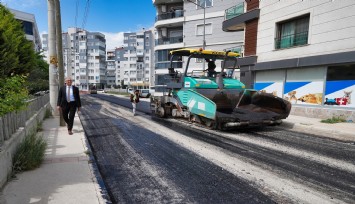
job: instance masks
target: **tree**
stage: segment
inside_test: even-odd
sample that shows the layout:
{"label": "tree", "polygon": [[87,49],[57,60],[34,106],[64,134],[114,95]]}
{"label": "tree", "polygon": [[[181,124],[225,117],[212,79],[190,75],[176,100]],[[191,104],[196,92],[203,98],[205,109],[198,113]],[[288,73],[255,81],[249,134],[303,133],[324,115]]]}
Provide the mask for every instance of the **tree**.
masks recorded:
{"label": "tree", "polygon": [[34,69],[29,73],[28,80],[28,88],[29,94],[33,94],[39,91],[49,90],[49,66],[47,62],[43,60],[43,56],[39,53],[36,53],[35,58],[36,56],[36,65]]}
{"label": "tree", "polygon": [[28,41],[25,36],[21,23],[15,19],[13,14],[5,7],[0,3],[0,78],[10,77],[16,75],[26,75],[32,70],[36,63],[35,59],[35,53],[32,42]]}
{"label": "tree", "polygon": [[41,77],[48,80],[48,69],[39,56],[35,54],[32,42],[28,41],[23,30],[20,22],[15,19],[13,14],[0,3],[0,116],[10,112],[19,110],[25,108],[27,104],[25,99],[28,99],[27,76],[31,76],[32,78]]}

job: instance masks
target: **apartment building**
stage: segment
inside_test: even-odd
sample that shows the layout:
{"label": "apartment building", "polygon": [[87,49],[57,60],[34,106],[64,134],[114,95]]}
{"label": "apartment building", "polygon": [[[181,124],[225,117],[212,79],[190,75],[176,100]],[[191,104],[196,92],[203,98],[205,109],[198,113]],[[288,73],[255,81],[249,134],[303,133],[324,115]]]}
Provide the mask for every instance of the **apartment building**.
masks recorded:
{"label": "apartment building", "polygon": [[106,69],[107,67],[106,74],[106,78],[107,82],[106,87],[108,88],[115,87],[116,85],[116,73],[117,71],[116,66],[117,68],[116,59],[116,54],[115,50],[108,50],[106,53]]}
{"label": "apartment building", "polygon": [[122,85],[121,81],[122,83],[121,73],[123,73],[123,70],[121,70],[121,61],[125,60],[124,59],[124,47],[120,47],[110,50],[108,50],[106,56],[107,56],[106,60],[107,72],[106,70],[107,80],[107,88],[114,88],[121,87]]}
{"label": "apartment building", "polygon": [[241,68],[241,79],[248,87],[273,93],[290,101],[293,105],[292,112],[317,117],[327,116],[337,113],[341,113],[347,117],[355,118],[354,113],[355,105],[354,101],[355,95],[355,17],[352,13],[355,8],[355,1],[288,1],[270,0],[266,1],[252,0],[246,0],[243,4],[237,4],[225,12],[227,17],[223,24],[223,30],[229,32],[245,30],[245,40],[244,57],[240,59],[238,63]]}
{"label": "apartment building", "polygon": [[[164,74],[166,74],[170,63],[170,58],[169,51],[182,48],[201,48],[215,50],[234,50],[241,51],[244,40],[244,32],[224,32],[222,29],[222,24],[224,20],[225,10],[237,4],[242,2],[242,0],[232,0],[226,1],[216,0],[194,1],[172,0],[153,0],[157,13],[155,25],[156,33],[155,56],[155,63],[156,85],[160,85],[165,84]],[[187,59],[184,58],[180,61],[174,61],[173,64],[177,71],[182,72]],[[189,63],[192,66],[201,69],[205,66],[205,62],[199,61]],[[218,64],[217,69],[221,67],[221,64]]]}
{"label": "apartment building", "polygon": [[[68,28],[68,32],[62,33],[63,51],[64,73],[65,76],[70,76],[74,79],[74,84],[79,87],[80,90],[88,90],[92,88],[99,88],[103,89],[107,86],[107,82],[106,75],[107,77],[106,62],[106,42],[105,37],[102,33],[96,32],[91,32],[78,28]],[[43,34],[42,37],[44,48],[45,53],[44,54],[48,56],[48,34]]]}
{"label": "apartment building", "polygon": [[123,84],[129,87],[138,88],[149,88],[152,80],[153,62],[153,53],[154,43],[153,32],[150,30],[143,30],[139,32],[124,33],[124,50],[123,59],[120,63],[121,69],[123,73],[121,71],[121,80],[123,80]]}
{"label": "apartment building", "polygon": [[34,47],[33,45],[35,51],[38,52],[40,52],[42,48],[42,45],[39,32],[37,26],[36,20],[34,15],[29,13],[27,13],[9,8],[10,11],[14,14],[15,18],[16,19],[21,22],[22,26],[26,36],[26,39],[33,42]]}
{"label": "apartment building", "polygon": [[115,78],[116,82],[116,86],[122,87],[124,84],[123,77],[123,73],[124,73],[123,69],[121,65],[121,61],[125,60],[124,59],[124,54],[125,52],[123,47],[119,47],[121,48],[115,48],[116,68],[116,74]]}

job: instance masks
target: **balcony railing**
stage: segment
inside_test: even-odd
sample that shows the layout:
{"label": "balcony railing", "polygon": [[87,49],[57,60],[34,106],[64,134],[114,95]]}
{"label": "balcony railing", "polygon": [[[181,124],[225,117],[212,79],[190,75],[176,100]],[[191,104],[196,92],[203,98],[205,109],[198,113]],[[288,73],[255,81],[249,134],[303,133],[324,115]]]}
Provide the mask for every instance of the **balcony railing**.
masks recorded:
{"label": "balcony railing", "polygon": [[240,45],[240,46],[233,47],[225,49],[227,51],[235,52],[240,54],[240,57],[243,57],[244,51],[244,45]]}
{"label": "balcony railing", "polygon": [[[170,67],[170,62],[156,62],[155,68],[158,69],[166,69]],[[182,68],[182,62],[173,62],[173,67],[176,68]]]}
{"label": "balcony railing", "polygon": [[179,36],[177,37],[170,37],[160,38],[156,40],[156,44],[155,45],[173,44],[178,43],[182,43],[183,41],[183,36]]}
{"label": "balcony railing", "polygon": [[183,17],[184,15],[184,11],[182,10],[177,10],[173,12],[168,12],[161,14],[157,16],[156,17],[155,21],[164,20],[176,18]]}
{"label": "balcony railing", "polygon": [[302,32],[289,35],[284,35],[277,38],[275,38],[275,49],[279,49],[293,47],[307,44],[308,42],[308,31],[304,31],[306,32]]}
{"label": "balcony railing", "polygon": [[240,15],[244,13],[244,3],[241,3],[237,5],[232,7],[225,10],[225,20],[227,20],[235,17]]}

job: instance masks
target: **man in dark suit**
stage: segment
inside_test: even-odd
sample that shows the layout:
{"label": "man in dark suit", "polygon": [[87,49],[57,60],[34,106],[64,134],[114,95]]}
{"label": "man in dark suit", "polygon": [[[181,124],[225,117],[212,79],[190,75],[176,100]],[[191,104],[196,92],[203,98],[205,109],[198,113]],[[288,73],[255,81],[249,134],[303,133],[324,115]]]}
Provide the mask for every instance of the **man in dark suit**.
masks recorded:
{"label": "man in dark suit", "polygon": [[81,103],[78,87],[72,86],[72,81],[71,77],[66,77],[65,80],[66,85],[60,88],[58,96],[57,105],[58,110],[62,112],[63,118],[67,125],[69,135],[72,135],[73,133],[72,131],[74,120],[76,109],[78,112],[80,111]]}

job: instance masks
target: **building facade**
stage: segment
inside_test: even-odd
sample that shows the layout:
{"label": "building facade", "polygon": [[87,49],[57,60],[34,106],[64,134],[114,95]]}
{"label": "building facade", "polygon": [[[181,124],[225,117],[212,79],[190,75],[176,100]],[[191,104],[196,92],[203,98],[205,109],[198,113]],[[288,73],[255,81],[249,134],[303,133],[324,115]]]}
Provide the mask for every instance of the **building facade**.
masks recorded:
{"label": "building facade", "polygon": [[39,32],[38,31],[36,20],[34,15],[29,13],[27,13],[20,11],[12,9],[9,9],[14,15],[17,20],[21,22],[23,29],[25,33],[26,37],[27,40],[32,41],[34,49],[36,52],[40,52],[42,48],[42,45]]}
{"label": "building facade", "polygon": [[[62,34],[63,50],[64,74],[66,76],[70,76],[74,79],[74,84],[79,87],[80,90],[88,90],[94,88],[102,89],[106,87],[107,83],[106,54],[106,42],[105,37],[102,33],[96,32],[89,32],[85,30],[78,28],[68,28],[68,32]],[[44,54],[48,56],[48,34],[43,34],[42,37],[44,48]]]}
{"label": "building facade", "polygon": [[107,67],[106,74],[106,78],[107,82],[106,87],[108,88],[112,88],[116,86],[116,72],[120,69],[115,68],[117,67],[116,60],[116,54],[115,50],[108,50],[106,53],[106,69]]}
{"label": "building facade", "polygon": [[355,118],[354,113],[355,105],[354,101],[355,93],[355,49],[355,16],[351,14],[355,7],[355,2],[351,1],[286,1],[272,0],[268,1],[246,0],[242,7],[242,12],[236,12],[238,9],[231,9],[230,18],[223,21],[223,30],[227,32],[245,30],[245,46],[244,57],[238,61],[241,68],[241,79],[248,87],[276,94],[293,103],[292,112],[301,114],[305,114],[316,117],[325,117],[337,113],[341,113],[347,118]]}
{"label": "building facade", "polygon": [[153,62],[154,62],[153,57],[154,42],[153,33],[151,30],[143,30],[139,32],[124,33],[124,50],[123,59],[120,61],[121,79],[124,82],[122,84],[129,87],[138,88],[148,88],[152,82]]}
{"label": "building facade", "polygon": [[120,47],[115,49],[115,53],[116,75],[115,79],[116,81],[116,86],[120,86],[118,87],[122,88],[124,84],[123,78],[123,74],[124,72],[121,66],[121,61],[125,60],[124,59],[124,54],[125,52],[123,47]]}
{"label": "building facade", "polygon": [[[213,0],[198,1],[168,0],[153,0],[157,13],[155,25],[156,33],[155,56],[155,63],[156,85],[161,85],[165,84],[164,74],[168,73],[168,68],[170,65],[170,58],[169,51],[182,48],[201,48],[215,50],[242,50],[244,36],[244,32],[238,32],[228,33],[223,31],[221,26],[224,20],[225,10],[243,0],[231,0],[227,1]],[[173,64],[177,71],[182,72],[187,59],[184,58],[180,61],[174,61]],[[194,61],[190,62],[190,66],[196,67],[197,69],[201,69],[205,66],[205,62]],[[217,68],[221,67],[220,63]]]}

